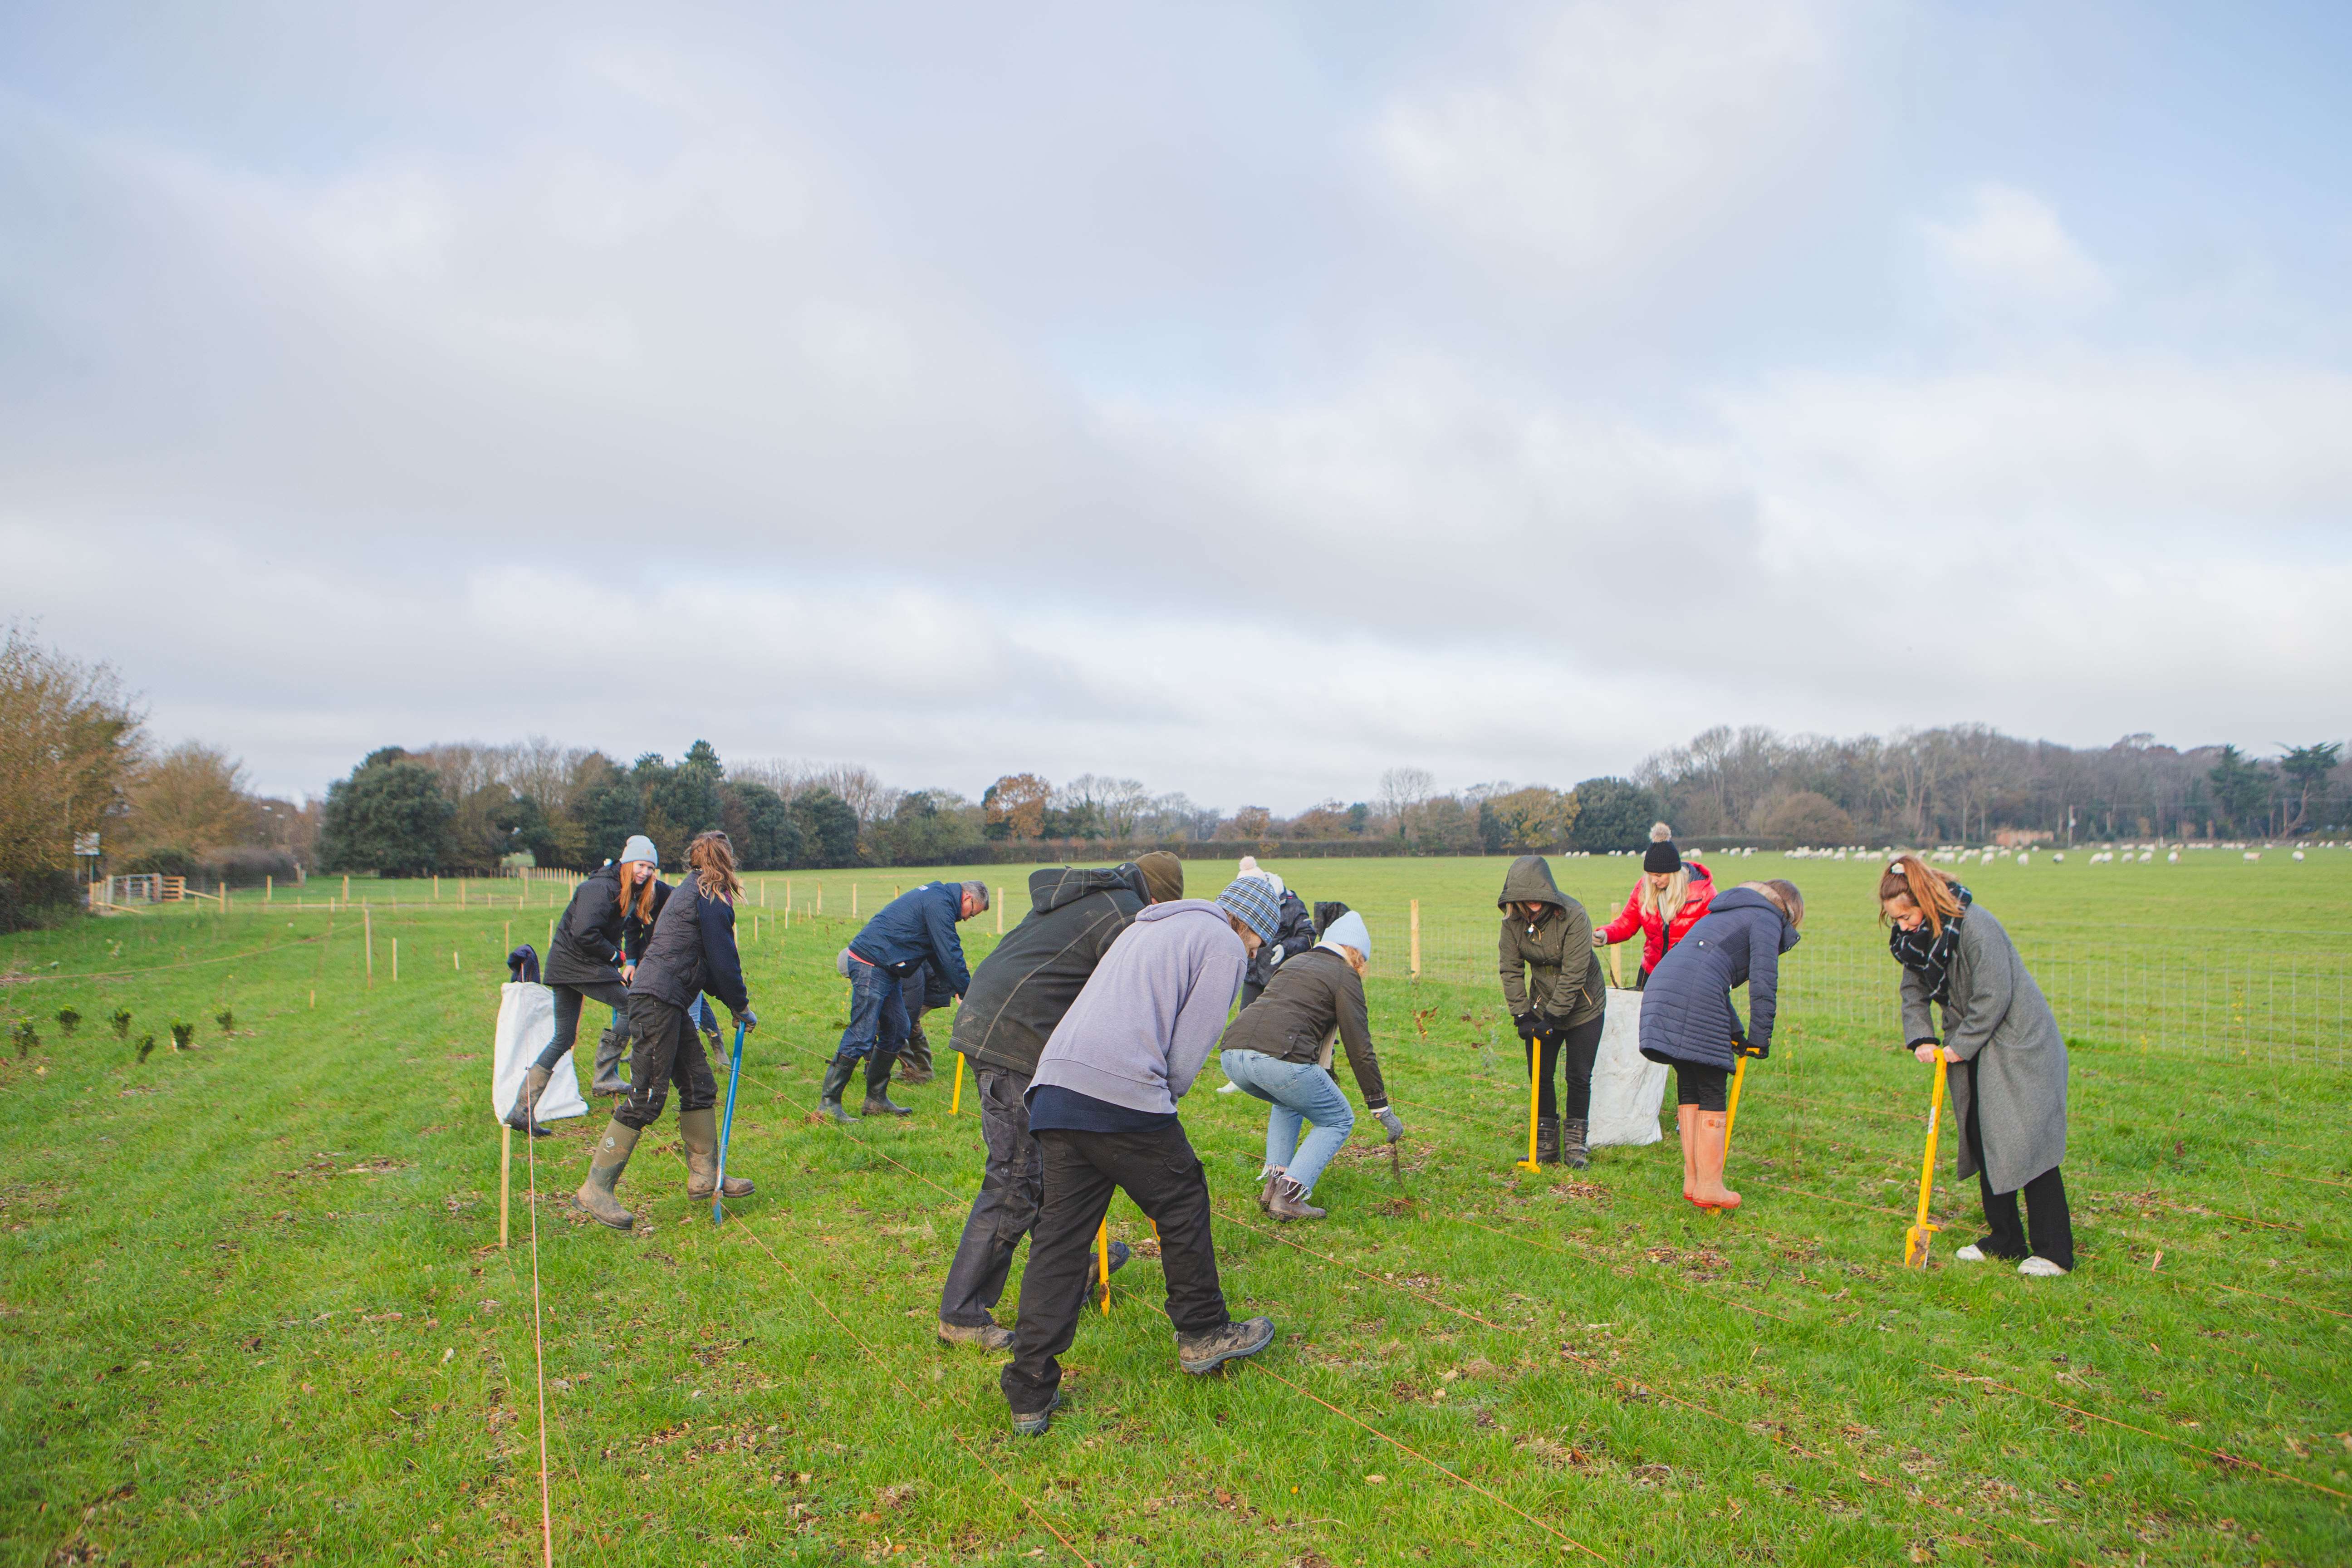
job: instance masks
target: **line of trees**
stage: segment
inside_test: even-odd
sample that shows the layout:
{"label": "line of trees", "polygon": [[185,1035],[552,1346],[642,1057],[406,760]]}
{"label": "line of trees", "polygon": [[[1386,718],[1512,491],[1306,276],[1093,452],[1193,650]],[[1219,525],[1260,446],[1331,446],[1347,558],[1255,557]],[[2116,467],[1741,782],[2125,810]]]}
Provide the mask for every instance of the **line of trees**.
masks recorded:
{"label": "line of trees", "polygon": [[2352,827],[2352,778],[2339,742],[2283,746],[2275,758],[2254,759],[2231,745],[2175,749],[2137,732],[2101,749],[2021,740],[1973,723],[1878,737],[1785,736],[1765,727],[1717,727],[1645,760],[1634,778],[1661,799],[1678,830],[1700,837],[1744,834],[1805,844],[1911,844],[2041,840],[2059,842],[2312,836]]}

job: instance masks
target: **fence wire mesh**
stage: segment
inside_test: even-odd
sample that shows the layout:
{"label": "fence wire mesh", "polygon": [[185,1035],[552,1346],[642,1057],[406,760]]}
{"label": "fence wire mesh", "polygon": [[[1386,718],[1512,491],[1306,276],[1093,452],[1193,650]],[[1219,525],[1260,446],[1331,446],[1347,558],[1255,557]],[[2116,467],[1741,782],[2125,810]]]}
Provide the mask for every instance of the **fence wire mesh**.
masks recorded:
{"label": "fence wire mesh", "polygon": [[[2011,934],[2068,1037],[2134,1048],[2230,1058],[2345,1067],[2352,1064],[2352,991],[2351,935],[2333,952],[2267,952],[2224,945],[2189,946],[2159,931],[2104,930],[2047,939]],[[1806,1029],[1875,1036],[1901,1043],[1898,972],[1881,937],[1836,932],[1810,933],[1782,962],[1779,995],[1783,1025]],[[1419,918],[1420,979],[1496,986],[1497,921],[1423,911]],[[1412,978],[1415,916],[1407,909],[1360,908],[1374,942],[1373,974],[1392,979]],[[1619,950],[1626,981],[1633,980],[1640,952],[1638,937]]]}

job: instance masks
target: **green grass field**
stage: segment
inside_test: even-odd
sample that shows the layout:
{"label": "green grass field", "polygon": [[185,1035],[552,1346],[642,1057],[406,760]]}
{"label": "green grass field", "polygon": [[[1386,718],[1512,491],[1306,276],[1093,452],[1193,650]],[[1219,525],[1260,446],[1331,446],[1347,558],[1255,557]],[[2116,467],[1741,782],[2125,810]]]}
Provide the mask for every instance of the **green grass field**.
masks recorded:
{"label": "green grass field", "polygon": [[[937,1290],[979,1170],[974,1114],[948,1116],[950,1074],[904,1095],[916,1117],[841,1131],[810,1116],[844,1009],[831,956],[863,913],[922,872],[795,874],[790,930],[778,876],[744,948],[763,1026],[747,1047],[730,1167],[761,1184],[721,1229],[688,1200],[673,1132],[648,1135],[622,1189],[644,1218],[632,1238],[566,1219],[598,1113],[515,1155],[512,1246],[499,1248],[499,1141],[486,1090],[506,933],[544,946],[550,887],[520,910],[414,884],[362,884],[376,973],[365,982],[360,910],[271,902],[131,915],[0,941],[0,1018],[34,1018],[40,1041],[0,1054],[0,1563],[530,1563],[541,1548],[532,1181],[555,1555],[601,1563],[2327,1563],[2352,1558],[2352,1258],[2339,1205],[2352,1192],[2345,1069],[2328,1061],[2150,1049],[2119,1031],[2075,1037],[2068,1172],[2084,1265],[2055,1282],[1944,1261],[1976,1229],[1973,1190],[1939,1185],[1937,1266],[1901,1268],[1927,1077],[1884,1032],[1792,1016],[1771,1060],[1751,1073],[1730,1163],[1747,1206],[1708,1217],[1680,1203],[1675,1144],[1601,1152],[1588,1173],[1517,1173],[1525,1080],[1485,964],[1499,860],[1275,863],[1311,899],[1339,897],[1380,913],[1373,1022],[1410,1133],[1400,1169],[1360,1137],[1317,1189],[1328,1221],[1276,1231],[1253,1205],[1263,1107],[1202,1084],[1184,1107],[1218,1202],[1220,1258],[1235,1310],[1273,1314],[1282,1337],[1256,1361],[1204,1381],[1179,1373],[1148,1254],[1118,1276],[1111,1313],[1081,1328],[1065,1410],[1045,1440],[1012,1438],[991,1357],[934,1344]],[[1990,866],[1962,873],[2021,938],[2160,950],[2184,962],[2268,942],[2340,965],[2352,927],[2352,853],[2316,850],[2305,864],[2208,853],[2177,867]],[[1808,953],[1873,940],[1874,865],[1753,858],[1724,876],[1789,874],[1808,890]],[[1557,860],[1564,887],[1605,913],[1632,880],[1625,860]],[[1429,952],[1417,986],[1386,950],[1419,899]],[[1149,1228],[1122,1199],[1113,1231],[1149,1252]],[[986,916],[966,927],[975,959],[994,941]],[[1025,868],[986,869],[1017,897]],[[1191,866],[1195,892],[1230,868]]]}

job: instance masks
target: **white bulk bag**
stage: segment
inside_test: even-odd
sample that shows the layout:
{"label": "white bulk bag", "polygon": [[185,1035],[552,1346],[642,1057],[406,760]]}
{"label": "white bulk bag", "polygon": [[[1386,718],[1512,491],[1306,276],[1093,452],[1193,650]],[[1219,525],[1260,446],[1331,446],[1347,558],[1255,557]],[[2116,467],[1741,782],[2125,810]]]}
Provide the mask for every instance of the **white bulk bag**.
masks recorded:
{"label": "white bulk bag", "polygon": [[[500,1121],[514,1108],[529,1068],[554,1036],[552,990],[536,983],[511,982],[502,984],[493,1068],[493,1116]],[[557,1065],[535,1111],[541,1122],[587,1114],[588,1107],[580,1093],[572,1054],[568,1050]]]}
{"label": "white bulk bag", "polygon": [[1613,987],[1608,991],[1604,1026],[1592,1069],[1587,1137],[1589,1146],[1648,1144],[1662,1140],[1659,1115],[1668,1068],[1640,1055],[1638,1047],[1642,992]]}

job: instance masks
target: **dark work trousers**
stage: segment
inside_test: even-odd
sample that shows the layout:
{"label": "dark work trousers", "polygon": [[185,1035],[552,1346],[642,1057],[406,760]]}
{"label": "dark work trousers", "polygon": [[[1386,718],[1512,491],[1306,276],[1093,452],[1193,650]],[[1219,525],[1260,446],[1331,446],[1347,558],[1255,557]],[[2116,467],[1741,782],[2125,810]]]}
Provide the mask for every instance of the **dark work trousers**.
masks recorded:
{"label": "dark work trousers", "polygon": [[[552,984],[554,1026],[552,1039],[537,1058],[537,1065],[552,1071],[564,1055],[574,1047],[583,1002],[590,999],[608,1006],[625,1008],[628,1001],[628,987],[617,979],[608,982],[576,984],[568,983]],[[621,1032],[625,1039],[627,1032],[625,1024]]]}
{"label": "dark work trousers", "polygon": [[1265,988],[1263,984],[1245,980],[1241,991],[1238,1010],[1245,1009],[1255,1002],[1263,993]]}
{"label": "dark work trousers", "polygon": [[887,970],[853,958],[849,965],[852,988],[850,1021],[841,1038],[836,1057],[862,1058],[879,1054],[895,1060],[907,1039],[908,1020],[901,979]]}
{"label": "dark work trousers", "polygon": [[671,1084],[678,1086],[680,1113],[714,1107],[718,1089],[702,1038],[688,1011],[649,994],[631,992],[627,1003],[635,1037],[630,1090],[614,1111],[614,1121],[643,1131],[659,1119]]}
{"label": "dark work trousers", "polygon": [[1725,1112],[1727,1109],[1727,1087],[1730,1070],[1700,1064],[1678,1061],[1675,1063],[1678,1105],[1692,1105],[1703,1112]]}
{"label": "dark work trousers", "polygon": [[1643,967],[1638,971],[1635,984],[1633,987],[1637,992],[1645,990],[1647,983],[1653,972],[1649,967]]}
{"label": "dark work trousers", "polygon": [[[1605,1020],[1605,1015],[1567,1029],[1548,1031],[1536,1038],[1543,1049],[1538,1078],[1538,1115],[1549,1118],[1564,1115],[1575,1121],[1588,1118],[1591,1073]],[[1555,1093],[1555,1068],[1565,1063],[1565,1095]],[[1527,1051],[1532,1053],[1538,1042],[1527,1042]]]}
{"label": "dark work trousers", "polygon": [[2026,1226],[2020,1226],[2018,1193],[1995,1194],[1985,1168],[1978,1111],[1979,1102],[1975,1078],[1975,1060],[1971,1059],[1950,1069],[1970,1074],[1969,1109],[1963,1126],[1968,1150],[1978,1163],[1980,1194],[1990,1233],[1977,1244],[1988,1258],[2020,1259],[2033,1254],[2071,1271],[2075,1263],[2070,1211],[2060,1169],[2054,1166],[2028,1181],[2023,1187]]}
{"label": "dark work trousers", "polygon": [[1210,1194],[1203,1170],[1179,1122],[1153,1131],[1113,1133],[1048,1130],[1034,1134],[1042,1154],[1043,1194],[1020,1295],[1013,1357],[999,1380],[1013,1411],[1030,1414],[1050,1406],[1062,1374],[1056,1356],[1069,1348],[1087,1301],[1097,1234],[1116,1189],[1126,1193],[1156,1226],[1167,1284],[1166,1312],[1179,1335],[1211,1333],[1231,1321],[1220,1285],[1211,1231]]}
{"label": "dark work trousers", "polygon": [[1015,1252],[1036,1222],[1043,1193],[1043,1163],[1039,1144],[1030,1136],[1024,1095],[1030,1082],[1029,1075],[982,1065],[975,1069],[981,1123],[986,1152],[982,1185],[972,1205],[946,1278],[940,1306],[941,1321],[963,1327],[984,1327],[993,1322],[991,1310],[1002,1297]]}
{"label": "dark work trousers", "polygon": [[906,1008],[908,1017],[907,1038],[898,1054],[898,1058],[910,1073],[929,1075],[934,1071],[930,1045],[921,1025],[927,1010],[922,1006],[909,1005]]}

